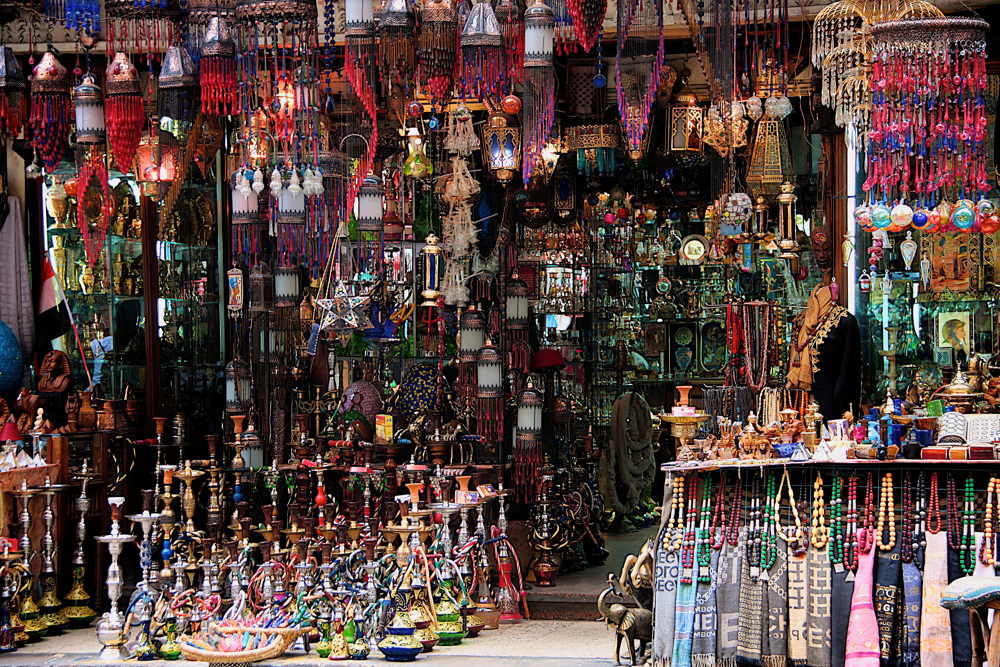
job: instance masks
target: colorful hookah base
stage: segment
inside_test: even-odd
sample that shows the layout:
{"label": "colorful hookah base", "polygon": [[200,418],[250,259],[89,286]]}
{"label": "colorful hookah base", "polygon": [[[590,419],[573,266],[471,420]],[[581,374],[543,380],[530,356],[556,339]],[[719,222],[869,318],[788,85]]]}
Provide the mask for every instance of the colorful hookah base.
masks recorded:
{"label": "colorful hookah base", "polygon": [[359,639],[349,644],[349,649],[351,660],[365,660],[369,656],[370,648],[367,642],[363,639]]}
{"label": "colorful hookah base", "polygon": [[466,629],[467,631],[466,638],[476,638],[487,626],[486,622],[479,616],[478,612],[470,614],[466,616]]}
{"label": "colorful hookah base", "polygon": [[440,646],[450,646],[459,645],[465,637],[466,633],[461,620],[452,620],[450,621],[439,621],[437,632],[440,638]]}
{"label": "colorful hookah base", "polygon": [[412,661],[423,651],[423,647],[414,634],[389,634],[382,641],[378,642],[378,647],[387,661],[394,662],[407,662]]}
{"label": "colorful hookah base", "polygon": [[423,647],[423,652],[431,652],[438,643],[440,639],[439,635],[428,625],[428,626],[417,629],[415,635]]}
{"label": "colorful hookah base", "polygon": [[164,660],[179,660],[182,655],[180,645],[177,641],[168,639],[162,643],[159,649],[159,657]]}
{"label": "colorful hookah base", "polygon": [[62,614],[69,626],[73,628],[81,628],[89,626],[95,620],[98,615],[96,611],[89,607],[84,600],[83,603],[68,605],[62,610]]}

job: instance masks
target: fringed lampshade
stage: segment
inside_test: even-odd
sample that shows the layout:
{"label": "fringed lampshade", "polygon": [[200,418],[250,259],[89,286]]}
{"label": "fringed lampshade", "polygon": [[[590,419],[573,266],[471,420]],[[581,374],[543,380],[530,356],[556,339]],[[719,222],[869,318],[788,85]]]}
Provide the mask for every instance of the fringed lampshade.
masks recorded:
{"label": "fringed lampshade", "polygon": [[507,83],[510,87],[522,81],[524,73],[524,53],[526,24],[518,3],[514,0],[500,0],[495,9],[495,15],[499,24],[504,47],[507,72]]}
{"label": "fringed lampshade", "polygon": [[229,25],[226,19],[221,17],[214,17],[209,20],[201,49],[200,70],[201,98],[201,109],[203,113],[218,115],[230,115],[235,113],[238,107],[238,90],[235,59],[235,45],[231,37]]}
{"label": "fringed lampshade", "polygon": [[503,361],[499,351],[488,339],[477,355],[477,420],[478,434],[485,439],[494,443],[500,442],[503,435],[504,403]]}
{"label": "fringed lampshade", "polygon": [[26,110],[26,93],[27,83],[19,63],[12,49],[6,46],[0,46],[0,136],[6,136],[17,137],[20,133],[24,122]]}
{"label": "fringed lampshade", "polygon": [[489,2],[482,0],[474,5],[463,28],[460,40],[463,70],[461,83],[463,92],[467,97],[482,97],[500,93],[506,81],[507,70],[505,60],[505,49],[498,20]]}
{"label": "fringed lampshade", "polygon": [[378,29],[378,45],[380,73],[383,83],[398,82],[408,86],[414,72],[415,57],[414,40],[414,18],[406,0],[388,0],[380,17]]}
{"label": "fringed lampshade", "polygon": [[549,137],[555,115],[555,76],[553,62],[554,34],[555,24],[553,11],[541,0],[534,0],[524,14],[524,76],[525,80],[523,113],[524,143],[524,153],[522,167],[523,182],[528,183],[540,159],[543,148]]}
{"label": "fringed lampshade", "polygon": [[417,55],[418,77],[420,84],[426,88],[433,100],[443,100],[449,97],[452,85],[456,53],[457,26],[455,9],[452,0],[429,0],[420,11],[421,25],[417,42]]}
{"label": "fringed lampshade", "polygon": [[167,118],[177,121],[193,121],[197,107],[197,86],[198,82],[193,62],[185,47],[175,45],[166,50],[158,79],[158,113],[161,118]]}
{"label": "fringed lampshade", "polygon": [[763,196],[768,197],[776,195],[784,182],[793,180],[792,165],[784,121],[776,118],[764,117],[759,121],[754,139],[746,177],[746,181],[754,197]]}
{"label": "fringed lampshade", "polygon": [[125,174],[131,170],[136,151],[138,147],[146,117],[140,88],[138,72],[125,52],[117,52],[106,69],[106,94],[105,113],[108,137],[111,151],[118,169]]}
{"label": "fringed lampshade", "polygon": [[58,61],[52,52],[46,52],[34,69],[31,85],[31,112],[30,123],[33,134],[32,146],[46,168],[51,170],[62,158],[69,133],[72,113],[70,98],[68,72]]}

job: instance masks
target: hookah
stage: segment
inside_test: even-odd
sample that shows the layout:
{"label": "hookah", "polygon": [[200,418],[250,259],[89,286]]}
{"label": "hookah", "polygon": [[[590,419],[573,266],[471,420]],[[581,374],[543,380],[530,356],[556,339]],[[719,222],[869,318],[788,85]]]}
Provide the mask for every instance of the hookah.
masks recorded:
{"label": "hookah", "polygon": [[193,517],[196,505],[196,501],[193,491],[193,482],[204,475],[204,471],[192,469],[192,462],[189,460],[185,462],[183,471],[175,473],[175,476],[184,482],[184,490],[183,494],[182,507],[186,521],[184,529],[187,534],[192,535],[196,533],[193,521]]}
{"label": "hookah", "polygon": [[154,500],[154,490],[142,490],[143,510],[140,514],[129,515],[125,517],[141,527],[142,539],[140,546],[140,565],[141,579],[127,607],[126,617],[131,620],[131,624],[139,626],[140,630],[136,638],[129,646],[129,653],[141,660],[156,660],[157,652],[150,635],[150,628],[154,605],[154,599],[150,579],[152,567],[152,545],[151,536],[154,525],[161,518],[160,514],[151,512]]}
{"label": "hookah", "polygon": [[86,515],[90,508],[90,500],[87,495],[87,483],[97,475],[90,473],[86,459],[80,470],[74,477],[81,482],[81,492],[75,503],[75,508],[79,515],[76,533],[77,546],[72,561],[73,570],[72,574],[73,582],[69,591],[64,598],[65,606],[62,613],[71,627],[84,627],[88,625],[97,617],[97,613],[89,606],[91,598],[83,585],[86,567],[84,549],[86,537]]}
{"label": "hookah", "polygon": [[98,641],[103,645],[98,657],[102,662],[117,662],[124,658],[123,650],[124,639],[123,635],[124,619],[118,608],[118,601],[122,592],[121,570],[118,563],[118,559],[124,545],[135,540],[131,534],[121,534],[119,524],[124,497],[112,497],[107,500],[111,508],[112,520],[110,533],[94,538],[99,542],[107,544],[111,560],[108,568],[106,582],[111,609],[103,615],[96,628]]}
{"label": "hookah", "polygon": [[3,564],[0,568],[0,654],[17,650],[17,627],[20,623],[16,613],[13,609],[13,601],[18,589],[18,576],[14,564],[20,557],[20,553],[9,551],[9,545],[5,543],[0,559]]}
{"label": "hookah", "polygon": [[24,631],[30,639],[36,640],[45,635],[48,626],[41,620],[39,608],[34,599],[35,580],[31,572],[31,561],[35,554],[32,548],[30,534],[30,528],[31,516],[29,512],[30,501],[38,493],[38,489],[29,489],[23,479],[18,490],[14,492],[19,508],[19,518],[21,526],[21,536],[19,542],[22,559],[19,567],[23,570],[21,584],[18,595],[20,599],[19,615],[24,625]]}
{"label": "hookah", "polygon": [[64,484],[52,484],[50,478],[46,477],[44,485],[40,492],[45,500],[45,506],[43,511],[44,531],[43,538],[41,579],[43,593],[38,604],[42,614],[41,620],[47,626],[48,634],[60,634],[68,623],[62,612],[62,602],[56,593],[57,581],[55,566],[57,559],[57,549],[53,534],[54,514],[52,506],[53,499],[59,491],[68,487]]}
{"label": "hookah", "polygon": [[[524,600],[523,581],[519,589],[514,586],[512,574],[516,563],[519,580],[521,570],[516,553],[510,546],[506,536],[507,522],[505,511],[505,496],[509,494],[509,490],[504,490],[501,485],[497,524],[493,531],[495,540],[494,546],[496,559],[498,567],[498,583],[496,591],[495,607],[499,612],[499,621],[503,623],[516,623],[522,621],[521,607]],[[525,612],[527,615],[527,605],[523,604]]]}

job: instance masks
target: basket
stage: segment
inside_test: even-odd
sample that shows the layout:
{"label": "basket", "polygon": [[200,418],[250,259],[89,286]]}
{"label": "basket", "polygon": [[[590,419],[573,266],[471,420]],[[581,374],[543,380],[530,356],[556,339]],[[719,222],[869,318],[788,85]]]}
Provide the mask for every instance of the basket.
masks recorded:
{"label": "basket", "polygon": [[247,664],[279,657],[283,654],[301,634],[311,631],[310,627],[298,628],[253,628],[237,626],[233,627],[216,627],[217,632],[226,633],[244,632],[279,635],[279,639],[270,645],[250,650],[229,652],[198,648],[185,643],[186,636],[180,637],[180,649],[185,659],[193,661],[200,661],[215,664]]}

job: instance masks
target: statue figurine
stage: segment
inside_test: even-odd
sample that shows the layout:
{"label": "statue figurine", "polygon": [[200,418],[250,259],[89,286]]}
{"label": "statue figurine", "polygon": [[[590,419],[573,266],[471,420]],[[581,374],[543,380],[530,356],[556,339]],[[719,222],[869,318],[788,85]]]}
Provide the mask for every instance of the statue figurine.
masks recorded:
{"label": "statue figurine", "polygon": [[79,278],[79,286],[81,291],[84,295],[88,295],[92,294],[96,285],[96,277],[93,266],[86,262],[81,262],[82,268]]}
{"label": "statue figurine", "polygon": [[[616,636],[615,657],[615,664],[619,665],[622,640],[626,639],[631,665],[641,664],[640,660],[645,658],[646,648],[652,638],[652,611],[643,607],[632,608],[620,603],[608,604],[606,599],[609,595],[624,596],[613,574],[609,574],[608,581],[608,586],[599,596],[597,602],[598,610],[601,616],[610,626],[614,627]],[[637,656],[634,640],[639,640],[639,651]]]}
{"label": "statue figurine", "polygon": [[43,394],[60,393],[68,391],[71,378],[71,368],[66,353],[58,350],[51,350],[44,356],[39,370],[38,391]]}

